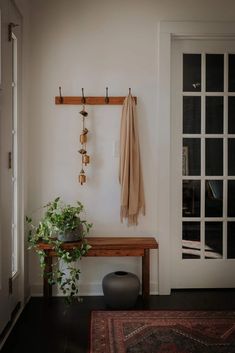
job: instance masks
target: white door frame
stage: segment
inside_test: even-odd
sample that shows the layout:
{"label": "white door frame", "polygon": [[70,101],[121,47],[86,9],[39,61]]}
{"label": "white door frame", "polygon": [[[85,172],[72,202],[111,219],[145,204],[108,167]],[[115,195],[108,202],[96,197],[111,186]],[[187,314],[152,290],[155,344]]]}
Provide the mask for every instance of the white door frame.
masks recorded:
{"label": "white door frame", "polygon": [[[22,31],[23,17],[19,9],[15,4],[13,0],[12,2],[13,8],[12,21],[20,25],[16,27],[12,30],[12,34],[17,40],[17,108],[16,112],[17,116],[17,160],[18,158],[17,169],[17,202],[16,206],[18,210],[17,220],[18,240],[18,270],[13,281],[13,293],[18,291],[18,299],[21,303],[21,312],[28,297],[28,295],[25,291],[26,274],[25,269],[25,265],[27,261],[27,240],[24,235],[25,232],[24,227],[25,199],[25,183],[24,179],[25,175],[25,163],[24,148],[25,150],[24,141],[24,124],[22,110],[22,83],[23,79],[22,74],[22,51],[23,33]],[[13,303],[16,298],[14,298]]]}
{"label": "white door frame", "polygon": [[170,259],[171,253],[171,235],[173,230],[171,226],[171,147],[171,69],[172,41],[174,38],[195,39],[223,39],[227,40],[235,38],[235,22],[160,22],[158,30],[158,95],[157,100],[158,104],[157,113],[158,164],[158,197],[157,212],[159,248],[159,294],[170,294],[171,290],[171,283],[170,279],[171,273]]}
{"label": "white door frame", "polygon": [[[25,256],[27,249],[27,241],[24,236],[24,218],[25,200],[24,196],[25,192],[24,187],[24,175],[23,173],[25,168],[24,151],[24,144],[23,133],[24,133],[22,117],[22,37],[22,23],[23,19],[13,0],[12,0],[7,3],[3,1],[1,5],[1,14],[4,31],[1,44],[1,50],[4,54],[2,59],[4,59],[2,65],[11,65],[10,61],[11,53],[11,46],[8,41],[7,24],[11,22],[19,24],[20,26],[15,28],[14,32],[19,42],[21,43],[18,47],[18,105],[17,111],[18,113],[18,141],[17,145],[18,149],[18,159],[20,162],[18,166],[18,201],[17,205],[19,212],[18,226],[19,236],[18,240],[19,242],[19,275],[14,277],[13,286],[13,293],[16,293],[17,297],[16,299],[22,303],[21,308],[16,315],[9,329],[6,333],[0,344],[0,351],[1,349],[15,323],[23,309],[25,302],[25,279],[28,279],[25,276]],[[11,82],[9,71],[7,68],[7,74],[0,81],[0,85],[1,95],[6,94],[6,87],[10,88]],[[15,307],[15,302],[13,299],[13,295],[8,296],[9,314]],[[9,149],[11,152],[11,147],[9,143],[4,151],[5,152]],[[9,114],[5,114],[4,116],[9,122]],[[6,272],[6,276],[11,276],[11,271]],[[8,292],[8,281],[6,281],[7,285],[7,294]],[[4,240],[4,246],[6,246],[5,237]],[[9,104],[9,100],[7,100],[7,107]],[[7,237],[6,233],[2,234]],[[10,91],[7,89],[8,95]]]}

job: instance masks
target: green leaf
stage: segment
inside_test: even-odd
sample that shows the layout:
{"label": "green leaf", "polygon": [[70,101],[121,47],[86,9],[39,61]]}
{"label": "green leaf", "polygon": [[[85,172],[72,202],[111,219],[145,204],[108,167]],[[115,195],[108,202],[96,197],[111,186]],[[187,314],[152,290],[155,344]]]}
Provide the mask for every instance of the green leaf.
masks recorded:
{"label": "green leaf", "polygon": [[27,216],[26,217],[26,221],[27,223],[31,223],[32,222],[32,218],[31,218]]}

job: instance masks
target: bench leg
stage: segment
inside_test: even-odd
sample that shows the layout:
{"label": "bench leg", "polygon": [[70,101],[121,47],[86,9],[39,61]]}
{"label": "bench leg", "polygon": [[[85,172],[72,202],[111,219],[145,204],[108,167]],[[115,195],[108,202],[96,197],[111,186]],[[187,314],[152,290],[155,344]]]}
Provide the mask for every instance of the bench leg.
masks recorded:
{"label": "bench leg", "polygon": [[144,255],[142,258],[142,295],[144,300],[148,299],[149,298],[150,290],[150,253],[149,249],[145,249],[144,251]]}
{"label": "bench leg", "polygon": [[52,257],[48,255],[47,255],[45,259],[44,279],[43,282],[43,294],[44,298],[48,299],[49,298],[52,296],[52,287],[48,282],[48,278],[47,274],[51,272],[52,270]]}

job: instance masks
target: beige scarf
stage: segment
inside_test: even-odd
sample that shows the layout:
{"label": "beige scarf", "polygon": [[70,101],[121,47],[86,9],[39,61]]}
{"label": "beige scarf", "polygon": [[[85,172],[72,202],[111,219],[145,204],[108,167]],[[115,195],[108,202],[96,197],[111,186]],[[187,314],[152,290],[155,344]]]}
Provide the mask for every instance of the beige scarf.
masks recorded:
{"label": "beige scarf", "polygon": [[121,120],[120,141],[120,156],[119,175],[119,179],[121,186],[121,204],[120,215],[122,223],[123,219],[127,219],[128,225],[138,225],[138,216],[141,210],[144,215],[145,213],[145,202],[143,182],[140,158],[139,140],[137,122],[135,99],[129,94],[124,101]]}

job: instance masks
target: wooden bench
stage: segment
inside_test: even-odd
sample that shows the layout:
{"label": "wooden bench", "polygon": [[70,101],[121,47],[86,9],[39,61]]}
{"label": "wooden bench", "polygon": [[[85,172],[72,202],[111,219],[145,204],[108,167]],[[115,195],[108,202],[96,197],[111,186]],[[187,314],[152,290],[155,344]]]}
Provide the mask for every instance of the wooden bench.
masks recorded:
{"label": "wooden bench", "polygon": [[[148,299],[150,291],[150,249],[158,249],[158,244],[155,238],[151,237],[86,237],[87,241],[91,246],[86,256],[95,257],[116,257],[127,256],[142,257],[142,293],[143,299]],[[51,244],[39,243],[37,248],[44,250],[46,253],[46,261],[45,274],[51,272],[52,260],[56,255],[52,248]],[[52,286],[48,283],[46,274],[44,280],[43,294],[45,298],[51,297],[52,293]],[[70,250],[75,247],[80,246],[80,242],[75,242],[73,243],[64,243],[63,248]]]}

